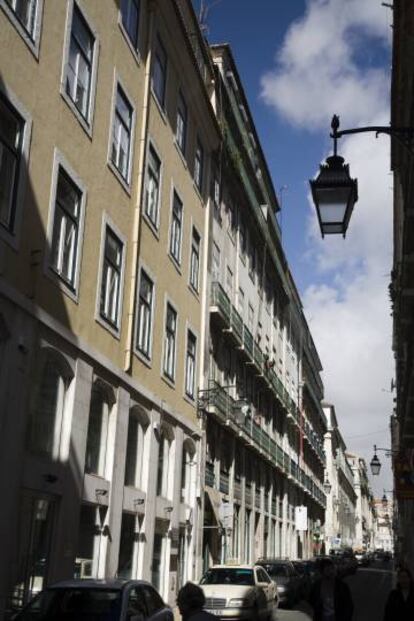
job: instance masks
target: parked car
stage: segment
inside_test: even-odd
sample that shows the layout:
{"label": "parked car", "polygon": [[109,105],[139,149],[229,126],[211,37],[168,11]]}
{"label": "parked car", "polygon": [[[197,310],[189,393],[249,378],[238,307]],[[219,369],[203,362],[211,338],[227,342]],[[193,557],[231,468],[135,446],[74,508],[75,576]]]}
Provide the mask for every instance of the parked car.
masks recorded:
{"label": "parked car", "polygon": [[292,606],[295,603],[300,600],[301,596],[302,581],[300,576],[295,569],[291,561],[286,559],[272,559],[261,559],[257,561],[257,564],[265,568],[270,577],[274,580],[277,585],[277,589],[280,605]]}
{"label": "parked car", "polygon": [[254,621],[270,618],[278,603],[278,594],[276,586],[262,566],[247,565],[214,565],[204,574],[199,583],[206,597],[205,610],[224,620],[229,619],[236,619]]}
{"label": "parked car", "polygon": [[369,560],[368,556],[365,552],[357,551],[354,556],[359,567],[367,567],[369,564]]}
{"label": "parked car", "polygon": [[165,604],[160,596],[153,586],[147,582],[139,580],[117,580],[72,580],[58,583],[43,590],[19,613],[13,617],[13,621],[54,621],[62,619],[67,621],[173,621],[173,613],[171,608]]}

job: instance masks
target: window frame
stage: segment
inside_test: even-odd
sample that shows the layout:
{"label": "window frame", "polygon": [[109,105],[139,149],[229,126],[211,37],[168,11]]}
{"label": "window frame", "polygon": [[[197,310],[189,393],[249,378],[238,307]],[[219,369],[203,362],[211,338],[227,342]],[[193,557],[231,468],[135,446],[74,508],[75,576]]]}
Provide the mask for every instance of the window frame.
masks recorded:
{"label": "window frame", "polygon": [[[153,55],[151,71],[151,90],[154,95],[156,100],[160,107],[163,112],[165,111],[166,94],[167,88],[168,64],[168,56],[162,39],[159,32],[158,32],[155,38],[155,43],[153,51]],[[158,52],[159,48],[162,51],[165,57],[165,63],[163,67],[160,62],[159,66],[162,68],[163,82],[162,91],[162,95],[161,100],[158,91],[154,85],[155,58],[159,59]]]}
{"label": "window frame", "polygon": [[13,190],[13,207],[14,215],[12,228],[7,228],[4,226],[0,225],[0,238],[15,250],[19,247],[24,206],[27,184],[29,176],[29,156],[32,126],[32,117],[9,88],[0,84],[0,96],[3,100],[5,105],[17,114],[22,120],[19,161],[17,176]]}
{"label": "window frame", "polygon": [[[83,5],[80,0],[69,0],[67,8],[66,27],[64,42],[64,48],[62,58],[62,64],[60,94],[73,113],[82,127],[90,137],[92,137],[96,95],[96,91],[99,51],[100,46],[98,32],[86,12]],[[67,93],[66,88],[67,68],[69,61],[73,17],[75,6],[88,27],[94,38],[91,67],[90,88],[89,94],[88,109],[86,118],[77,107],[71,96]]]}
{"label": "window frame", "polygon": [[[144,204],[143,215],[148,224],[157,235],[160,227],[160,210],[162,190],[163,174],[163,162],[152,138],[149,138],[147,145],[145,161],[145,173],[144,196]],[[160,164],[159,172],[158,191],[156,210],[156,217],[154,221],[147,211],[147,192],[149,180],[150,154],[152,150]]]}
{"label": "window frame", "polygon": [[[168,253],[173,262],[177,267],[181,267],[184,223],[184,204],[178,191],[173,184],[171,194],[170,221],[168,241]],[[175,222],[174,215],[175,198],[177,198],[180,205],[180,219],[175,221],[179,221],[179,228],[178,251],[176,256],[173,251],[173,233],[174,229],[173,227]]]}
{"label": "window frame", "polygon": [[[191,228],[190,249],[189,274],[189,284],[191,289],[198,295],[200,291],[200,269],[201,265],[200,263],[202,248],[202,240],[201,235],[197,227],[193,224]],[[193,260],[195,256],[197,263],[197,272],[195,282],[193,282]],[[198,246],[196,246],[197,242],[195,240],[196,237],[198,237]]]}
{"label": "window frame", "polygon": [[[181,153],[185,158],[187,146],[188,128],[188,106],[182,90],[183,89],[179,88],[177,96],[176,124],[175,139],[177,145]],[[178,134],[179,122],[180,118],[182,122],[182,133],[181,138]]]}
{"label": "window frame", "polygon": [[[121,330],[122,322],[123,295],[124,285],[124,276],[127,251],[127,243],[126,238],[108,216],[105,211],[102,216],[100,247],[100,256],[98,268],[98,276],[96,300],[95,315],[95,320],[106,329],[114,336],[119,339]],[[108,227],[114,235],[122,243],[122,255],[119,286],[118,313],[118,320],[116,324],[108,320],[101,315],[101,292],[103,277],[103,272],[105,252],[106,231]]]}
{"label": "window frame", "polygon": [[[156,282],[152,273],[146,266],[141,265],[139,269],[139,276],[137,298],[136,325],[134,343],[134,349],[139,358],[143,359],[145,363],[149,364],[152,360],[153,342],[154,321],[155,315],[156,286]],[[140,317],[139,312],[141,295],[140,290],[143,272],[152,285],[152,290],[150,314],[150,320],[148,340],[148,352],[144,352],[138,345],[138,336],[140,325],[139,321]]]}
{"label": "window frame", "polygon": [[[78,302],[79,297],[81,269],[84,237],[84,226],[87,198],[87,190],[82,180],[59,150],[55,147],[52,175],[47,232],[47,252],[45,253],[44,272],[56,284],[74,301]],[[63,278],[59,274],[52,266],[51,261],[53,242],[53,236],[56,211],[56,203],[59,173],[60,169],[77,188],[81,195],[79,203],[79,215],[78,238],[77,242],[74,277],[72,286]]]}
{"label": "window frame", "polygon": [[[196,141],[194,155],[194,162],[193,179],[198,191],[202,194],[203,190],[204,177],[205,157],[205,150],[203,145],[199,136],[197,136]],[[199,151],[202,157],[198,157],[198,153]]]}
{"label": "window frame", "polygon": [[[173,384],[175,384],[176,380],[177,364],[176,364],[178,344],[178,328],[179,314],[176,306],[167,296],[165,300],[164,316],[163,339],[161,369],[162,377]],[[172,363],[172,373],[170,374],[168,369],[166,369],[167,343],[167,328],[168,310],[171,309],[175,315],[174,338],[174,345]]]}
{"label": "window frame", "polygon": [[4,12],[27,46],[37,60],[39,59],[39,53],[43,11],[44,0],[34,0],[35,6],[35,15],[33,19],[33,32],[30,33],[19,18],[7,0],[0,0],[0,7]]}
{"label": "window frame", "polygon": [[[186,330],[185,365],[184,366],[184,393],[185,397],[194,402],[196,395],[197,362],[197,348],[198,340],[197,336],[195,332],[191,327],[187,325]],[[191,391],[187,390],[189,389],[188,383],[189,361],[191,359],[193,363],[192,374],[192,387]],[[189,357],[189,350],[190,334],[192,339],[194,339],[194,350],[193,357]]]}
{"label": "window frame", "polygon": [[[108,166],[127,193],[131,195],[133,161],[134,159],[134,147],[136,116],[136,109],[132,102],[133,101],[116,71],[114,69],[114,77],[112,98],[110,126],[109,132],[107,162]],[[117,117],[117,100],[119,89],[131,110],[131,124],[129,137],[128,154],[128,168],[126,178],[112,159],[114,128],[115,121]],[[124,128],[125,126],[122,122]]]}

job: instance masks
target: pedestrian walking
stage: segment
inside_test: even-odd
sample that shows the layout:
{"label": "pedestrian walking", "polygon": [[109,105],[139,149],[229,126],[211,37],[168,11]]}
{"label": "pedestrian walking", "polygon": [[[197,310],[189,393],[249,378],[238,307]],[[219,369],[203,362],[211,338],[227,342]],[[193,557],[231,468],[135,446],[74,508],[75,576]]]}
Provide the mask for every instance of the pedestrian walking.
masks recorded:
{"label": "pedestrian walking", "polygon": [[213,615],[203,610],[205,603],[205,598],[203,590],[198,585],[188,582],[178,591],[177,604],[183,621],[216,621],[216,617]]}
{"label": "pedestrian walking", "polygon": [[314,585],[311,592],[309,600],[313,608],[313,621],[352,621],[353,613],[354,608],[350,590],[347,584],[336,576],[336,569],[332,560],[328,558],[321,559],[319,567],[321,576]]}
{"label": "pedestrian walking", "polygon": [[407,568],[400,567],[397,571],[397,587],[391,591],[389,595],[385,606],[384,621],[412,621],[414,618],[414,584],[412,576],[410,572]]}

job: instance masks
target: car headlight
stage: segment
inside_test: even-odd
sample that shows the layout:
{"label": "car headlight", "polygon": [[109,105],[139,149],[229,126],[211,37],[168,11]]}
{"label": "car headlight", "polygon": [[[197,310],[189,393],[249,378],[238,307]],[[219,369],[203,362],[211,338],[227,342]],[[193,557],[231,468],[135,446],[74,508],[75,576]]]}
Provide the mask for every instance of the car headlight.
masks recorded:
{"label": "car headlight", "polygon": [[282,593],[286,591],[287,589],[286,585],[277,585],[277,591]]}
{"label": "car headlight", "polygon": [[230,607],[241,608],[245,608],[250,606],[250,600],[243,598],[235,598],[230,600],[228,606]]}

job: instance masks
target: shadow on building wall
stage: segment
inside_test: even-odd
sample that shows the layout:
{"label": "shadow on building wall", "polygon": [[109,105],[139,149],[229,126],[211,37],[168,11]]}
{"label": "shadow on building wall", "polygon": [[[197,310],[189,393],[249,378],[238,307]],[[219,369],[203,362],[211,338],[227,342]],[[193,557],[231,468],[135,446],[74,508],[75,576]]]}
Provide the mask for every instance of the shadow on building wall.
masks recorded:
{"label": "shadow on building wall", "polygon": [[[61,331],[71,329],[64,292],[45,276],[45,259],[49,254],[45,220],[49,209],[38,204],[39,188],[34,186],[30,171],[35,163],[29,147],[29,158],[22,157],[18,165],[18,180],[23,194],[14,196],[22,214],[13,248],[13,236],[9,236],[11,244],[0,235],[0,454],[1,458],[0,485],[0,620],[13,600],[21,603],[47,583],[74,576],[78,531],[74,526],[79,524],[84,474],[84,456],[90,395],[84,390],[88,379],[79,374],[78,351],[52,328],[54,321]],[[6,185],[11,179],[12,172],[5,164],[4,138],[11,128],[7,121],[0,125],[0,181],[0,200],[4,206]],[[31,131],[31,145],[35,144],[42,127],[34,119]],[[0,93],[4,101],[12,101],[7,86],[0,75]],[[50,171],[46,170],[42,183],[51,186]],[[70,412],[82,424],[74,425],[68,418]],[[45,437],[49,434],[53,445],[48,447]],[[60,386],[62,393],[54,393],[55,386]],[[30,450],[43,445],[44,451]],[[77,415],[78,408],[82,408],[82,417]]]}

